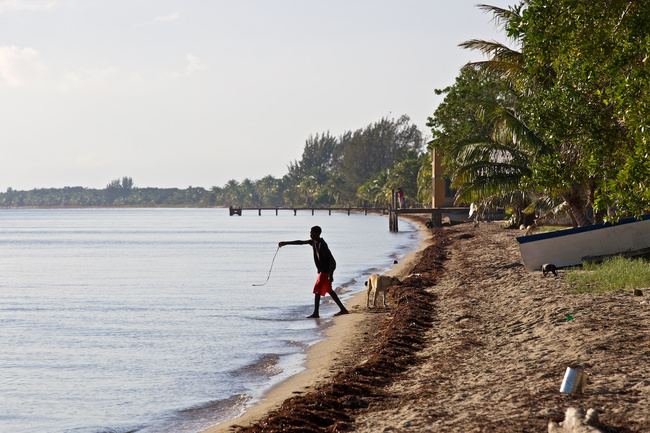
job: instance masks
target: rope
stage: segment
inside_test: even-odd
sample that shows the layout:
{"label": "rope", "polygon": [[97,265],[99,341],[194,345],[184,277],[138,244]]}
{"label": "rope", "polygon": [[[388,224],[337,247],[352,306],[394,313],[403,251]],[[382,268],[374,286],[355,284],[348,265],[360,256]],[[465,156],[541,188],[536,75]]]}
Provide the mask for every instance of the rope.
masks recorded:
{"label": "rope", "polygon": [[266,281],[264,283],[260,284],[253,284],[253,286],[258,286],[256,287],[264,286],[269,280],[273,266],[275,259],[280,248],[279,245],[273,257],[270,269],[269,270]]}

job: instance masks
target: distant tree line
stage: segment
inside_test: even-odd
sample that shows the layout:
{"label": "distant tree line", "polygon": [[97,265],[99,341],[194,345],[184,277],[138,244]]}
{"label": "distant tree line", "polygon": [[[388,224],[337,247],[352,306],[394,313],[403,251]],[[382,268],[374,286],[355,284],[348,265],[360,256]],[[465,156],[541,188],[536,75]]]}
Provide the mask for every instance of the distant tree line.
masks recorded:
{"label": "distant tree line", "polygon": [[111,182],[105,189],[93,189],[81,187],[47,188],[24,191],[16,191],[9,187],[5,193],[0,193],[0,207],[106,207],[183,207],[187,206],[196,207],[203,207],[213,205],[208,202],[212,195],[209,190],[202,188],[190,187],[186,189],[170,188],[134,188],[122,189],[120,183],[120,188],[114,188],[119,180]]}
{"label": "distant tree line", "polygon": [[210,189],[191,187],[186,189],[168,188],[138,188],[130,177],[113,180],[103,189],[76,187],[55,188],[18,191],[8,188],[5,193],[0,193],[0,207],[166,207],[173,206],[184,207],[256,206],[267,207],[334,207],[353,206],[384,207],[389,205],[391,190],[401,187],[410,206],[422,206],[431,202],[431,158],[426,152],[423,135],[405,114],[397,119],[384,118],[356,131],[347,131],[338,136],[331,135],[329,131],[309,136],[306,141],[301,159],[288,163],[288,173],[280,178],[268,176],[258,180],[231,180],[221,187],[214,186]]}

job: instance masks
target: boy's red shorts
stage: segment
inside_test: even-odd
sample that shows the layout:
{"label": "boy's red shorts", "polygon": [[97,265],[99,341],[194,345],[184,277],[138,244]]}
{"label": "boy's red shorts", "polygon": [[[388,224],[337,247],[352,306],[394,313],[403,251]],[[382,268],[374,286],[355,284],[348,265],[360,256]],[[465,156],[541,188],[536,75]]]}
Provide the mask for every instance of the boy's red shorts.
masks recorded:
{"label": "boy's red shorts", "polygon": [[329,279],[329,273],[319,273],[313,291],[314,294],[318,294],[324,296],[332,290],[332,285]]}

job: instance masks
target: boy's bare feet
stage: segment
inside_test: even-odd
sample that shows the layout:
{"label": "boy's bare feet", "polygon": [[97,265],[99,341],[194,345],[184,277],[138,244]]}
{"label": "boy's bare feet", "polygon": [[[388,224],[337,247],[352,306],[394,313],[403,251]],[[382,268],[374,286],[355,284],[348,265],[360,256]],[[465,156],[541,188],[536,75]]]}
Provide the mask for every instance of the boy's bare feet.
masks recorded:
{"label": "boy's bare feet", "polygon": [[335,318],[337,316],[348,314],[349,314],[349,311],[347,310],[343,310],[339,311],[340,312],[334,314]]}
{"label": "boy's bare feet", "polygon": [[312,315],[305,317],[308,318],[319,318],[319,315],[317,314],[312,314]]}

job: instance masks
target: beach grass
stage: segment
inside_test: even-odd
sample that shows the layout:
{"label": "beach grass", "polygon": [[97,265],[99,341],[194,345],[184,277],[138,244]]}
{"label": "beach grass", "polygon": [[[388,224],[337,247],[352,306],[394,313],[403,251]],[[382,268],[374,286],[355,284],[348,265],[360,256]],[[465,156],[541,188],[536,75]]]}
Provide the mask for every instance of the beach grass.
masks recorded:
{"label": "beach grass", "polygon": [[634,258],[616,257],[600,263],[592,263],[584,262],[582,268],[572,268],[567,273],[567,279],[571,284],[575,293],[596,292],[606,292],[618,290],[632,290],[646,287],[650,287],[650,260],[642,258]]}
{"label": "beach grass", "polygon": [[535,233],[543,233],[556,231],[569,229],[573,227],[570,226],[562,225],[543,225],[535,229]]}

